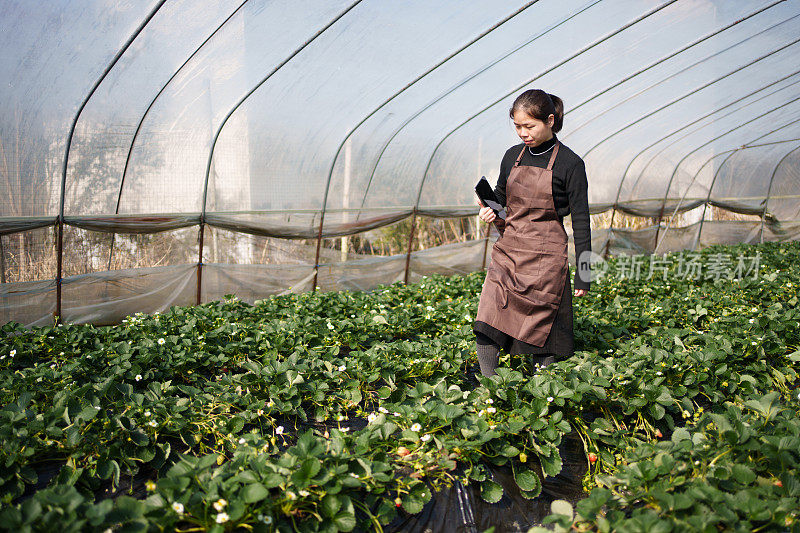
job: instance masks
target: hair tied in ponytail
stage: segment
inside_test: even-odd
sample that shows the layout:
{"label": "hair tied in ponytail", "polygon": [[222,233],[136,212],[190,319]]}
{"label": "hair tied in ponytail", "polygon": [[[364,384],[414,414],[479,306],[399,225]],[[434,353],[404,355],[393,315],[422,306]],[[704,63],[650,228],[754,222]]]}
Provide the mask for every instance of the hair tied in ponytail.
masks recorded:
{"label": "hair tied in ponytail", "polygon": [[513,119],[515,112],[522,111],[531,117],[541,121],[546,122],[551,114],[554,116],[554,123],[551,130],[556,133],[561,130],[563,123],[563,101],[555,95],[551,94],[539,89],[531,89],[520,94],[515,100],[509,112],[509,116]]}

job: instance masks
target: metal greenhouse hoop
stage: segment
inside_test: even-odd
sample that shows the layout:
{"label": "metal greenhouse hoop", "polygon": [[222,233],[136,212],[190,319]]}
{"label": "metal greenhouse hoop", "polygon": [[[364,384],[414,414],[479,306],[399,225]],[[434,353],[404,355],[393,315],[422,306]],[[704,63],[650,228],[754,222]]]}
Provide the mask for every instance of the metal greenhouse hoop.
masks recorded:
{"label": "metal greenhouse hoop", "polygon": [[63,257],[63,240],[64,214],[67,172],[71,145],[77,123],[83,110],[97,89],[119,60],[164,4],[167,0],[159,0],[158,2],[120,49],[94,84],[80,105],[72,121],[67,140],[62,170],[62,174],[59,205],[59,212],[57,226],[57,258],[56,287],[56,302],[55,319],[60,322],[61,318]]}

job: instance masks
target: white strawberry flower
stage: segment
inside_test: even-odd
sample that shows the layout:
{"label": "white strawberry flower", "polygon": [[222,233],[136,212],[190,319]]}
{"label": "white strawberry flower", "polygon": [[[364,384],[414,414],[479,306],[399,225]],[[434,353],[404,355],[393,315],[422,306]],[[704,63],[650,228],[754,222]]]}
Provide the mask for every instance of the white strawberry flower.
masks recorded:
{"label": "white strawberry flower", "polygon": [[417,432],[421,430],[422,426],[418,423],[414,423],[411,427],[411,431]]}
{"label": "white strawberry flower", "polygon": [[178,502],[173,502],[171,506],[172,509],[178,514],[183,514],[184,512],[184,506],[182,503]]}
{"label": "white strawberry flower", "polygon": [[227,505],[228,502],[224,499],[220,498],[213,504],[214,509],[218,511],[219,512],[223,510]]}

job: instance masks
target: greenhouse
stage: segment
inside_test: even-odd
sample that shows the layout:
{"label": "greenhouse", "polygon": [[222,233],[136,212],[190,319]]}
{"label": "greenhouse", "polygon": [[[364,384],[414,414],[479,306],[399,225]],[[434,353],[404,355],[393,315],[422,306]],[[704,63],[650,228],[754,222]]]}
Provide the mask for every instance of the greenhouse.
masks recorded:
{"label": "greenhouse", "polygon": [[[0,529],[234,531],[525,531],[543,526],[556,531],[800,531],[800,290],[800,4],[796,0],[324,1],[246,0],[10,1],[0,3],[0,327]],[[574,300],[575,355],[540,369],[522,354],[501,352],[496,376],[478,375],[473,322],[500,232],[480,219],[474,184],[483,176],[496,186],[504,152],[520,141],[511,108],[520,93],[541,88],[564,101],[563,126],[557,138],[585,163],[595,276],[588,294]],[[577,265],[571,219],[565,218],[571,266]]]}

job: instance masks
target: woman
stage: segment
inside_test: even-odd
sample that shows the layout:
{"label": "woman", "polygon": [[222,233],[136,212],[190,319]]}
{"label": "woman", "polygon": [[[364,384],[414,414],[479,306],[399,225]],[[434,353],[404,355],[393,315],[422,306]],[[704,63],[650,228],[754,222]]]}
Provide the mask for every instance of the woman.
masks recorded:
{"label": "woman", "polygon": [[[501,235],[492,250],[491,261],[481,295],[474,328],[481,373],[486,376],[494,375],[500,349],[512,354],[532,354],[534,364],[544,366],[574,353],[572,293],[568,272],[567,247],[568,238],[563,226],[563,217],[571,213],[576,257],[588,260],[591,245],[587,182],[584,161],[556,138],[563,121],[563,102],[557,97],[540,90],[528,90],[517,97],[509,113],[522,144],[511,147],[503,157],[495,193],[507,214],[505,221],[497,217],[491,208],[482,207],[478,216],[487,223],[495,223]],[[587,276],[578,276],[579,271],[588,272],[589,264],[581,264],[576,271],[574,296],[584,296],[591,287]]]}

